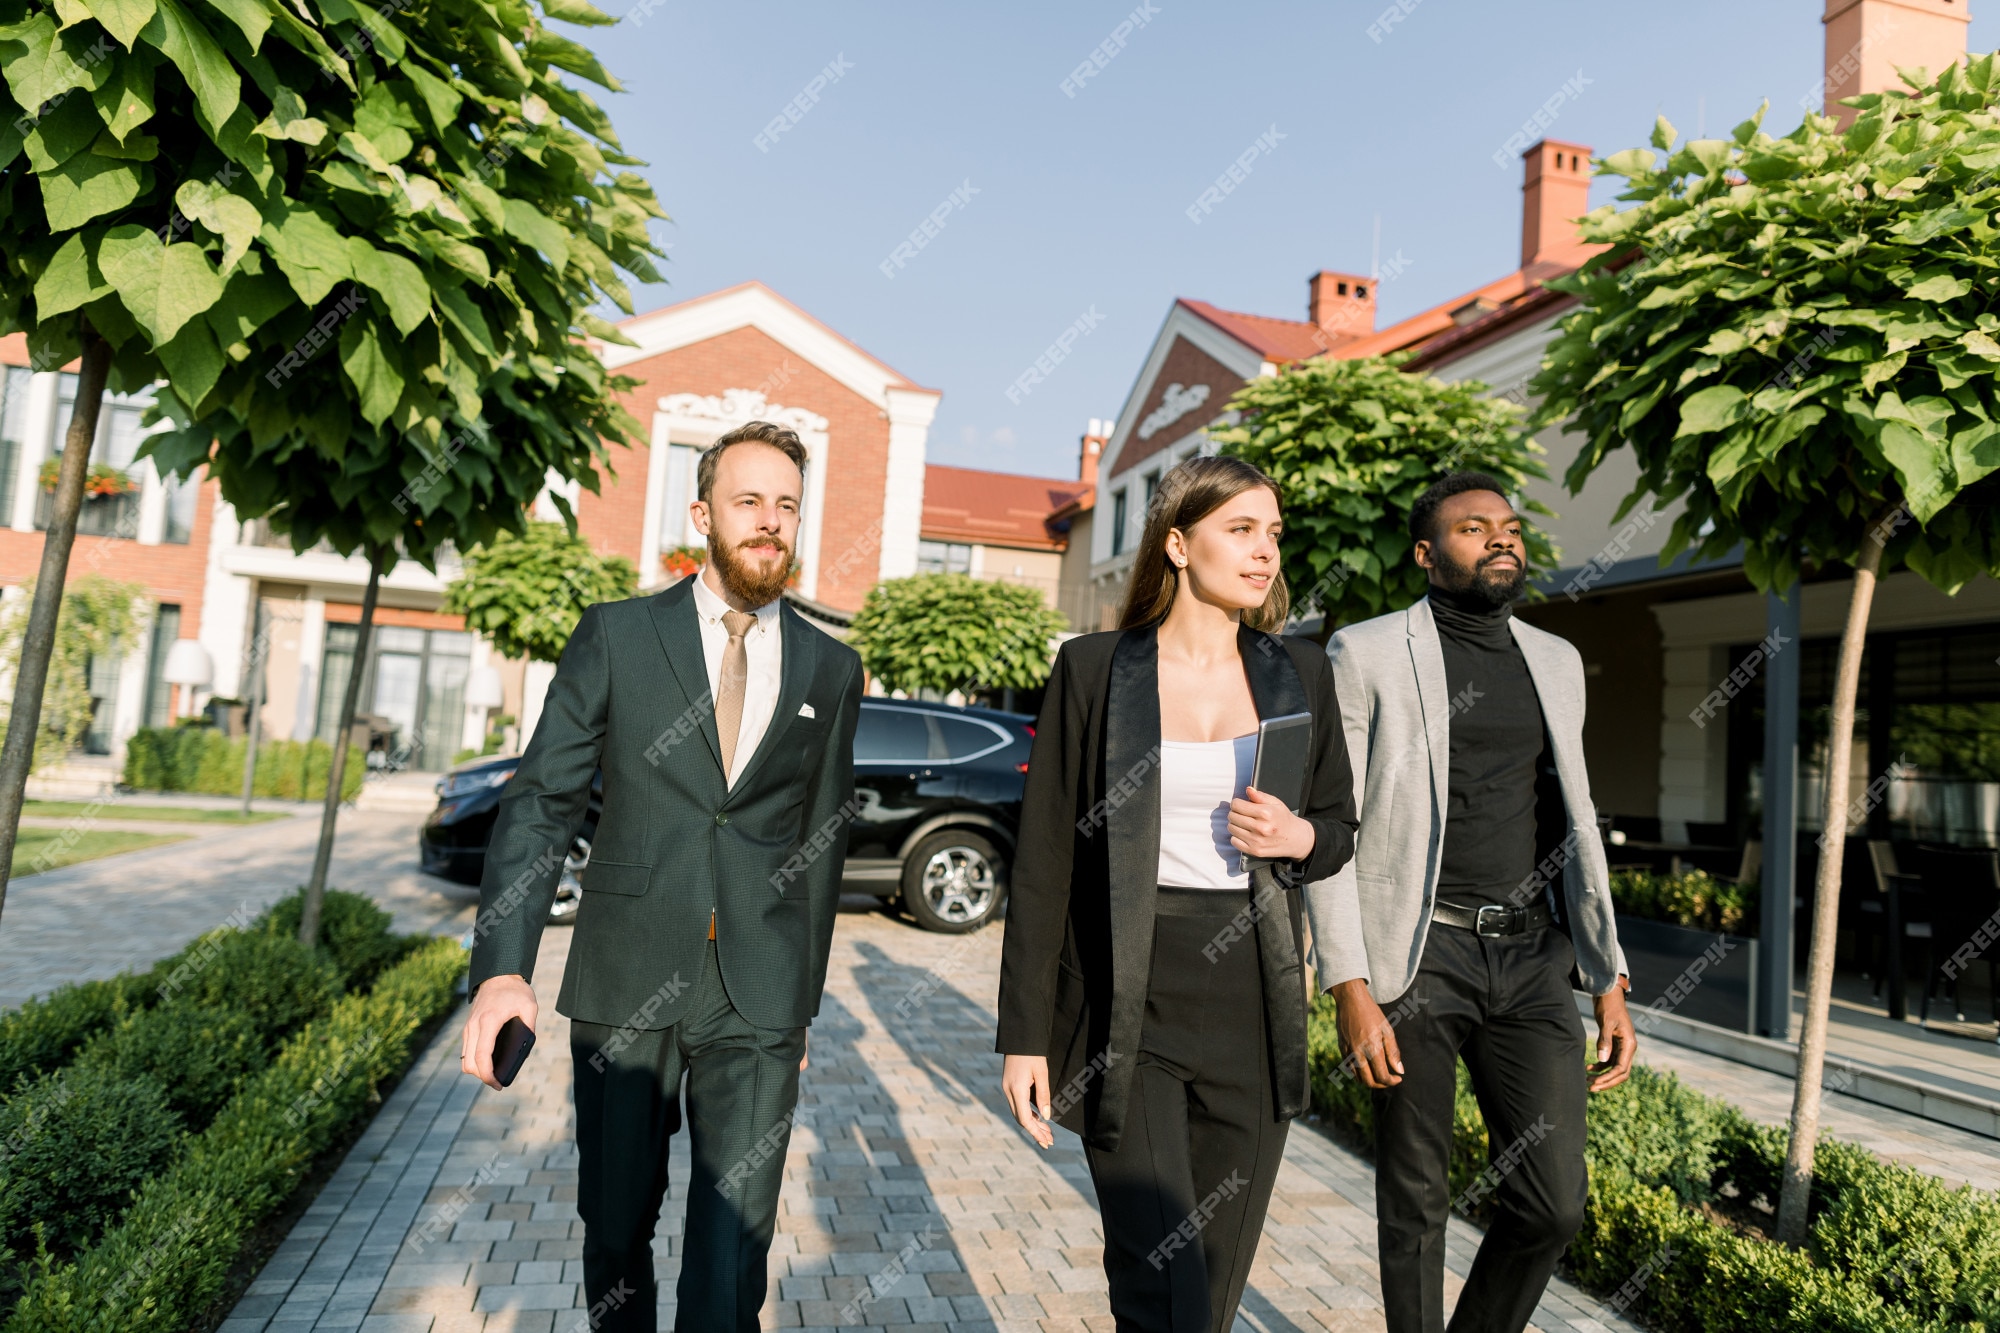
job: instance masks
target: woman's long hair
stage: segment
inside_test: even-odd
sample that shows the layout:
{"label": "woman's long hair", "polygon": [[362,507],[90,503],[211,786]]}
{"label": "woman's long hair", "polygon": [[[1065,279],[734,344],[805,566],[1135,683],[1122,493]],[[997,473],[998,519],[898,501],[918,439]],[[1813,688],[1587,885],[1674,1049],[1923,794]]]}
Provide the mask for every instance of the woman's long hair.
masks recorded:
{"label": "woman's long hair", "polygon": [[[1268,488],[1282,508],[1283,496],[1275,480],[1248,462],[1229,456],[1199,456],[1182,461],[1162,478],[1150,505],[1130,576],[1118,628],[1123,629],[1158,623],[1166,617],[1179,590],[1181,570],[1167,559],[1163,542],[1171,529],[1178,528],[1184,533],[1236,495],[1257,485]],[[1274,578],[1262,605],[1242,612],[1243,625],[1279,634],[1289,614],[1289,590],[1281,569],[1273,568]]]}

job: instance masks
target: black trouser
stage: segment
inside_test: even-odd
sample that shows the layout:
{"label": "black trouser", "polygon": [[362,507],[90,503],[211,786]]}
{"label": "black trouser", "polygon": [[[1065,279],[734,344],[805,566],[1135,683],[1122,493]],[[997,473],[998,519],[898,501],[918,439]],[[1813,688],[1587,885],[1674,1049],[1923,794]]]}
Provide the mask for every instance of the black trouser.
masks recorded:
{"label": "black trouser", "polygon": [[1489,1137],[1489,1169],[1462,1193],[1493,1204],[1493,1216],[1449,1325],[1452,1333],[1521,1332],[1534,1311],[1560,1256],[1581,1225],[1587,1187],[1584,1158],[1586,1085],[1585,1036],[1568,978],[1575,959],[1567,936],[1552,927],[1507,937],[1480,937],[1468,930],[1432,923],[1416,977],[1403,997],[1382,1006],[1392,1018],[1405,1072],[1399,1086],[1375,1092],[1378,1226],[1382,1291],[1389,1333],[1442,1333],[1446,1222],[1454,1201],[1448,1182],[1457,1059],[1466,1062]]}
{"label": "black trouser", "polygon": [[656,1299],[652,1242],[667,1181],[669,1137],[681,1126],[680,1090],[684,1073],[692,1166],[674,1324],[679,1333],[755,1333],[767,1289],[767,1262],[804,1050],[804,1028],[763,1029],[745,1021],[727,998],[712,941],[707,944],[702,974],[685,1016],[668,1029],[637,1031],[572,1021],[579,1166],[578,1210],[585,1226],[583,1262],[586,1293],[596,1329],[655,1333]]}
{"label": "black trouser", "polygon": [[1160,886],[1144,1018],[1125,1123],[1117,1150],[1086,1149],[1102,1216],[1110,1303],[1119,1333],[1222,1333],[1231,1327],[1257,1247],[1290,1122],[1276,1120],[1256,938],[1247,932],[1224,947],[1212,947],[1231,918],[1250,905],[1249,892]]}

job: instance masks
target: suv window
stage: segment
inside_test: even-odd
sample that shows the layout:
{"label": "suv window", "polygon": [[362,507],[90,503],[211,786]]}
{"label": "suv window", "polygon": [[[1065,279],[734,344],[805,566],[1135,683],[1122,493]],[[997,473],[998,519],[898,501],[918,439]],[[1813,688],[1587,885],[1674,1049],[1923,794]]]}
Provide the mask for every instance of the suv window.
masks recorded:
{"label": "suv window", "polygon": [[923,762],[932,757],[932,738],[925,714],[920,711],[865,705],[860,708],[857,724],[854,755],[856,763],[894,763]]}
{"label": "suv window", "polygon": [[933,715],[933,721],[940,730],[947,757],[953,760],[964,760],[1002,747],[1008,742],[988,726],[964,718]]}

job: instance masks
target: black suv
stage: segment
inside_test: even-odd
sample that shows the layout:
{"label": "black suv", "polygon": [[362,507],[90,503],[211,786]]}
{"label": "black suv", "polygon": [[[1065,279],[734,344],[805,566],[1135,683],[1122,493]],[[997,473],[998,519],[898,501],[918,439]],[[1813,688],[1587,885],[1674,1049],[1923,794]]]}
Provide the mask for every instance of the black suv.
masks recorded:
{"label": "black suv", "polygon": [[[971,932],[997,916],[1005,900],[1033,734],[1031,716],[927,702],[863,698],[854,754],[857,812],[850,824],[843,890],[899,900],[924,928],[947,933]],[[452,772],[437,785],[441,802],[420,833],[422,870],[463,883],[478,883],[501,792],[519,761],[513,758],[480,760]],[[601,773],[593,789],[585,824],[566,862],[551,921],[574,917],[601,806]]]}

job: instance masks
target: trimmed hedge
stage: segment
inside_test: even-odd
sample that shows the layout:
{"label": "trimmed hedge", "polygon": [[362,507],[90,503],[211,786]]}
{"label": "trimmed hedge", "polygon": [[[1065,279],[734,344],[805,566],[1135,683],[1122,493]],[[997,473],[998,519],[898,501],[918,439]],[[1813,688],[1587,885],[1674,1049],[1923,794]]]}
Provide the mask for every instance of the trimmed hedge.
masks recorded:
{"label": "trimmed hedge", "polygon": [[70,1256],[88,1245],[112,1222],[141,1184],[167,1166],[184,1138],[184,1127],[158,1082],[146,1076],[131,1078],[105,1068],[47,1074],[19,1088],[0,1105],[0,1144],[7,1144],[0,1166],[0,1244],[24,1256],[36,1252],[36,1232],[56,1255]]}
{"label": "trimmed hedge", "polygon": [[[141,729],[127,741],[123,785],[139,790],[180,791],[232,796],[241,794],[248,738],[232,740],[211,726],[178,726]],[[281,740],[260,743],[253,794],[269,799],[320,800],[325,796],[332,746],[317,739],[305,742]],[[367,774],[361,748],[350,746],[342,784],[343,799],[352,800],[358,794]]]}
{"label": "trimmed hedge", "polygon": [[85,1046],[72,1069],[57,1077],[72,1076],[84,1070],[101,1071],[122,1079],[151,1081],[161,1089],[167,1103],[190,1131],[203,1129],[248,1076],[268,1063],[270,1047],[264,1025],[249,1013],[196,1004],[174,1003],[137,1014]]}
{"label": "trimmed hedge", "polygon": [[[2000,1196],[1944,1183],[1839,1140],[1824,1138],[1817,1151],[1809,1244],[1796,1252],[1752,1233],[1775,1202],[1785,1146],[1784,1130],[1755,1123],[1733,1106],[1684,1086],[1676,1077],[1638,1066],[1625,1086],[1591,1096],[1587,1146],[1591,1188],[1583,1227],[1565,1261],[1579,1284],[1607,1295],[1627,1290],[1630,1309],[1670,1333],[1732,1333],[1744,1329],[1919,1333],[2000,1327]],[[1332,1000],[1322,995],[1314,1004],[1309,1031],[1314,1107],[1373,1150],[1373,1099],[1358,1079],[1340,1076]],[[1488,1145],[1462,1064],[1450,1175],[1455,1195],[1486,1166]],[[1733,1216],[1749,1225],[1740,1228],[1717,1218]]]}
{"label": "trimmed hedge", "polygon": [[18,1080],[62,1064],[91,1036],[116,1024],[121,1018],[156,1001],[158,987],[179,960],[179,954],[147,972],[66,985],[42,999],[35,999],[0,1017],[0,1093],[12,1088]]}
{"label": "trimmed hedge", "polygon": [[217,1300],[251,1230],[287,1200],[315,1160],[377,1100],[376,1087],[408,1066],[412,1034],[450,1006],[467,955],[455,940],[433,940],[389,971],[367,995],[350,995],[294,1036],[272,1064],[248,1082],[204,1133],[195,1136],[172,1169],[146,1183],[129,1210],[95,1247],[71,1262],[43,1261],[5,1327],[7,1333],[178,1333]]}
{"label": "trimmed hedge", "polygon": [[[366,989],[382,971],[399,961],[422,942],[422,937],[392,935],[392,916],[364,895],[329,889],[323,896],[320,931],[321,944],[341,973],[347,989]],[[305,890],[303,885],[291,895],[274,903],[262,919],[265,932],[295,939],[302,914]]]}

